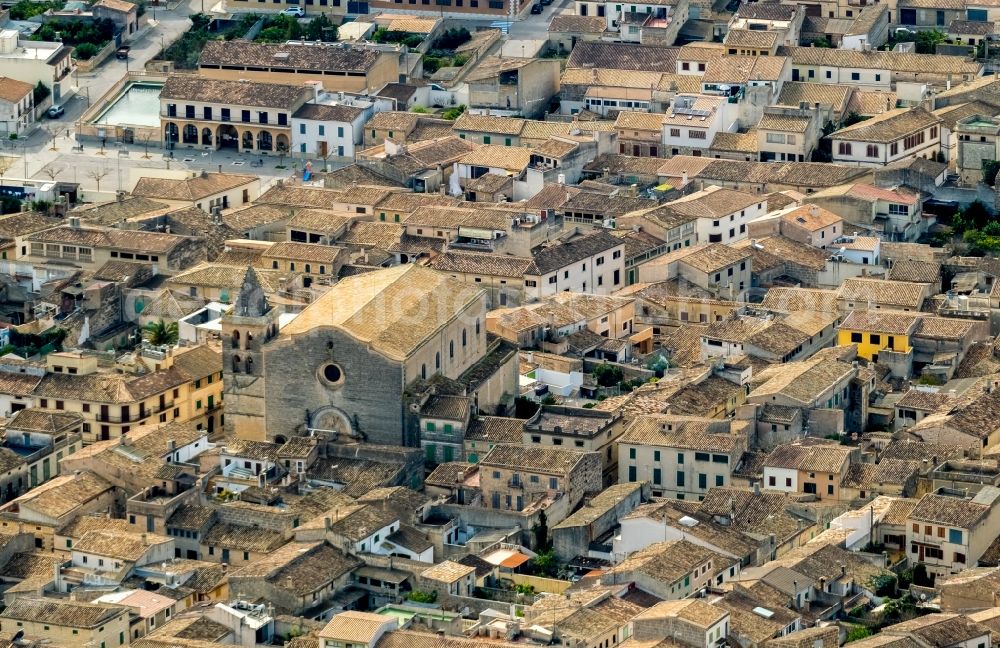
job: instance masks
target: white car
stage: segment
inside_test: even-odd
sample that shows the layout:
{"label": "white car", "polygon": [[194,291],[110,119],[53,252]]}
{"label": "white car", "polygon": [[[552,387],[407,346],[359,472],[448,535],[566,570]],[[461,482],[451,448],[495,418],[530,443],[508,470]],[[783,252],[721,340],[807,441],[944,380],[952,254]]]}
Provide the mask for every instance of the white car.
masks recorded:
{"label": "white car", "polygon": [[280,12],[283,15],[293,16],[297,17],[301,17],[305,15],[304,10],[300,7],[290,7],[285,9]]}

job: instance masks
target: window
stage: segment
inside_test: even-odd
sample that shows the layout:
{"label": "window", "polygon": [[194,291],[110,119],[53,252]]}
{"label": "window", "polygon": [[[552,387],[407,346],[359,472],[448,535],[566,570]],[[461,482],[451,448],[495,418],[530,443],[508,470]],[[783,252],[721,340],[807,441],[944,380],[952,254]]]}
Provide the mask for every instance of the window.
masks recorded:
{"label": "window", "polygon": [[781,133],[766,133],[766,142],[774,144],[785,144],[786,139],[785,134]]}
{"label": "window", "polygon": [[634,466],[628,466],[628,482],[634,482],[637,480],[636,467]]}
{"label": "window", "polygon": [[851,80],[854,81],[859,81],[860,79],[860,73],[856,72],[852,72],[851,75]]}
{"label": "window", "polygon": [[966,564],[966,557],[964,553],[954,552],[954,558],[953,562],[957,563]]}
{"label": "window", "polygon": [[859,343],[863,342],[863,337],[862,333],[856,332],[851,332],[851,343]]}
{"label": "window", "polygon": [[769,476],[768,483],[769,486],[776,486],[776,478],[773,476]]}
{"label": "window", "polygon": [[699,472],[698,477],[698,488],[703,489],[707,488],[707,475]]}
{"label": "window", "polygon": [[655,462],[659,462],[661,460],[660,451],[656,450],[655,452],[654,450],[654,460]]}
{"label": "window", "polygon": [[870,334],[870,340],[871,344],[880,344],[881,340],[881,336],[878,334]]}
{"label": "window", "polygon": [[636,448],[632,447],[634,448],[629,448],[629,458],[631,459],[635,459],[636,457]]}
{"label": "window", "polygon": [[838,154],[841,155],[848,156],[852,155],[852,146],[850,142],[838,142]]}
{"label": "window", "polygon": [[695,460],[698,461],[706,461],[704,462],[710,461],[710,454],[702,452],[695,452]]}
{"label": "window", "polygon": [[690,139],[696,139],[703,140],[707,139],[707,131],[690,129],[689,128],[688,135]]}
{"label": "window", "polygon": [[318,134],[321,136],[325,136],[325,126],[321,124],[319,125],[318,126]]}
{"label": "window", "polygon": [[724,486],[724,476],[722,475],[716,475],[715,480],[715,485],[718,487]]}
{"label": "window", "polygon": [[676,472],[676,485],[679,487],[685,487],[685,474],[681,471]]}
{"label": "window", "polygon": [[868,144],[866,148],[866,157],[871,158],[877,158],[879,155],[879,149],[878,145],[872,144]]}
{"label": "window", "polygon": [[963,544],[963,531],[959,529],[949,529],[948,535],[948,539],[950,543],[955,544]]}

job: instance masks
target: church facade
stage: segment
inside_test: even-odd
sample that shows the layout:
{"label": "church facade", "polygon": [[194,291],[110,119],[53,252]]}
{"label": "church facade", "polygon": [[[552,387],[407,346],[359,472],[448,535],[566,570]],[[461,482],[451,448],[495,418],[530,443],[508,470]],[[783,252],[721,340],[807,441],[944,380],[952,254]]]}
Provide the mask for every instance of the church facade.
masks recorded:
{"label": "church facade", "polygon": [[[343,279],[279,330],[276,310],[254,296],[259,288],[251,270],[234,308],[223,319],[225,376],[226,432],[242,438],[281,442],[293,436],[319,434],[341,443],[361,442],[419,447],[419,418],[421,399],[435,390],[429,386],[442,381],[454,387],[455,380],[486,359],[490,347],[485,327],[486,293],[436,271],[417,265],[405,265]],[[516,372],[511,372],[509,391],[516,394]]]}

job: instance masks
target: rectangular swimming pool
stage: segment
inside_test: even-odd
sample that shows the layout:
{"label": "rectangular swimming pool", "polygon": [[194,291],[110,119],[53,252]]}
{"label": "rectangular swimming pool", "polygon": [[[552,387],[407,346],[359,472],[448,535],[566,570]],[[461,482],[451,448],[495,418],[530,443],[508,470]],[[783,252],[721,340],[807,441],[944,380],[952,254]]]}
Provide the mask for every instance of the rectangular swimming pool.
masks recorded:
{"label": "rectangular swimming pool", "polygon": [[163,84],[139,83],[128,84],[122,92],[92,123],[118,126],[159,127],[160,122],[159,118],[160,104],[159,97]]}

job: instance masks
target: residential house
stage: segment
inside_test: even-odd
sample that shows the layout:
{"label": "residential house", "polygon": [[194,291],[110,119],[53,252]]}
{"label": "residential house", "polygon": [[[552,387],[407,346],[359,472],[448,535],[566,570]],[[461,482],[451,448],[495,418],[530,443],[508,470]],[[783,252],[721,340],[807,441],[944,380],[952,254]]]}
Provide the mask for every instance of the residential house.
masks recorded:
{"label": "residential house", "polygon": [[778,446],[768,456],[763,465],[763,488],[771,490],[814,495],[819,499],[842,500],[840,488],[850,465],[858,461],[858,453],[850,448],[838,444],[826,443],[809,444],[796,442]]}
{"label": "residential house", "polygon": [[61,42],[34,41],[23,38],[17,29],[5,28],[0,31],[0,66],[3,70],[4,76],[31,85],[33,89],[39,82],[50,89],[53,104],[63,104],[74,92],[75,82],[69,77],[75,70],[75,63],[71,55],[73,48]]}
{"label": "residential house", "polygon": [[138,29],[139,13],[139,6],[126,0],[100,0],[91,7],[94,19],[108,18],[121,30],[123,40],[130,40],[136,33]]}
{"label": "residential house", "polygon": [[82,645],[89,643],[95,646],[127,646],[130,638],[129,625],[130,612],[128,608],[115,605],[99,604],[47,597],[20,596],[9,604],[0,616],[0,630],[12,636],[20,632],[30,638],[75,645]]}
{"label": "residential house", "polygon": [[1000,497],[1000,489],[987,485],[972,497],[968,497],[959,492],[943,489],[924,495],[910,513],[907,519],[907,555],[925,564],[929,573],[939,576],[960,572],[975,564],[993,541],[993,534],[990,530],[996,522]]}
{"label": "residential house", "polygon": [[812,152],[818,143],[822,124],[815,111],[810,109],[767,107],[756,127],[759,161],[768,162],[777,160],[803,162],[811,160]]}
{"label": "residential house", "polygon": [[980,65],[964,57],[936,54],[917,54],[913,53],[804,47],[784,47],[779,49],[779,53],[788,56],[792,63],[791,80],[819,83],[845,84],[868,90],[889,90],[897,80],[928,83],[939,87],[975,79],[980,73]]}
{"label": "residential house", "polygon": [[559,91],[560,66],[558,61],[547,59],[504,57],[487,57],[477,64],[464,80],[469,84],[469,111],[474,113],[484,111],[500,114],[536,117],[544,113],[551,98]]}
{"label": "residential house", "polygon": [[703,156],[711,145],[717,133],[729,131],[734,121],[728,114],[726,98],[697,94],[675,96],[661,123],[663,156],[684,155]]}
{"label": "residential house", "polygon": [[476,571],[475,567],[456,562],[446,560],[426,569],[420,573],[420,580],[428,591],[439,591],[445,594],[453,596],[468,597],[472,596],[475,588],[475,577]]}
{"label": "residential house", "polygon": [[350,582],[351,572],[362,564],[359,559],[323,542],[302,543],[291,542],[252,564],[231,571],[228,575],[231,593],[237,597],[250,597],[252,592],[260,592],[282,614],[301,615],[309,609],[323,614],[335,604],[330,599]]}
{"label": "residential house", "polygon": [[636,587],[663,600],[675,601],[686,598],[707,585],[719,585],[738,576],[740,572],[740,561],[685,540],[654,543],[626,557],[601,575],[601,584],[611,584],[617,582],[634,582]]}
{"label": "residential house", "polygon": [[924,301],[930,294],[930,286],[926,284],[867,278],[852,278],[843,282],[837,294],[837,302],[842,313],[857,310],[894,310],[908,312],[919,312]]}
{"label": "residential house", "polygon": [[177,179],[149,177],[140,177],[132,191],[132,196],[161,201],[176,207],[193,207],[212,214],[217,206],[220,209],[229,209],[247,205],[258,198],[260,191],[260,179],[255,176],[203,172],[189,178]]}
{"label": "residential house", "polygon": [[699,599],[669,600],[660,602],[646,609],[632,619],[633,633],[633,642],[654,641],[663,637],[675,637],[678,644],[699,648],[709,648],[730,635],[731,613],[723,608]]}
{"label": "residential house", "polygon": [[595,452],[601,455],[603,480],[605,485],[618,484],[619,450],[618,440],[624,430],[621,414],[566,406],[542,405],[533,417],[524,422],[523,443],[527,448],[533,445],[543,446],[566,447],[579,452]]}
{"label": "residential house", "polygon": [[731,298],[750,287],[751,263],[751,254],[747,251],[720,243],[708,243],[681,249],[651,260],[639,267],[639,281],[647,283],[675,279],[682,279],[698,288],[709,291],[717,298]]}
{"label": "residential house", "polygon": [[867,402],[867,387],[856,383],[859,369],[844,361],[820,352],[809,359],[775,366],[762,371],[752,379],[751,391],[747,397],[748,402],[761,405],[768,404],[800,409],[803,425],[808,425],[814,435],[820,430],[825,434],[838,434],[847,429],[855,429],[865,417],[859,416]]}
{"label": "residential house", "polygon": [[916,157],[935,159],[940,149],[940,118],[921,108],[904,108],[888,111],[872,118],[835,131],[828,136],[832,146],[832,158],[835,163],[854,164],[861,166],[883,166],[902,159]]}
{"label": "residential house", "polygon": [[635,418],[618,441],[619,462],[617,479],[621,483],[650,482],[653,494],[659,497],[696,500],[711,488],[730,485],[732,471],[747,448],[746,436],[732,432],[728,421],[669,415],[648,415]]}
{"label": "residential house", "polygon": [[759,196],[735,190],[712,186],[689,194],[680,199],[666,204],[664,208],[688,217],[697,218],[696,225],[698,243],[723,243],[728,244],[747,238],[747,223],[759,217],[767,212],[767,200]]}
{"label": "residential house", "polygon": [[31,84],[8,77],[0,77],[0,126],[2,134],[10,139],[24,135],[28,129],[35,121],[35,114],[33,93],[34,88]]}
{"label": "residential house", "polygon": [[[480,460],[479,467],[483,506],[490,509],[520,511],[538,500],[554,493],[561,493],[568,501],[568,510],[572,510],[583,498],[587,491],[599,491],[602,486],[602,456],[595,452],[579,452],[551,447],[496,445]],[[549,516],[549,522],[556,525],[560,520],[556,520]]]}
{"label": "residential house", "polygon": [[665,115],[657,113],[620,111],[614,124],[618,135],[619,152],[624,155],[630,155],[638,157],[660,157],[664,151],[662,144],[662,126]]}
{"label": "residential house", "polygon": [[373,613],[353,610],[344,610],[333,616],[318,634],[321,648],[335,648],[348,645],[364,646],[369,648],[375,646],[386,633],[395,630],[397,626],[397,622],[395,618]]}
{"label": "residential house", "polygon": [[356,151],[363,141],[365,124],[379,107],[374,101],[363,97],[340,94],[324,93],[303,105],[291,115],[292,131],[292,151],[316,156],[325,161],[330,157],[354,159]]}
{"label": "residential house", "polygon": [[20,495],[22,490],[35,487],[60,473],[60,465],[64,457],[74,454],[82,447],[83,418],[77,414],[55,412],[33,408],[16,411],[8,423],[4,447],[12,450],[25,460],[25,482],[15,488],[9,482],[4,486],[3,501],[8,501],[13,494]]}
{"label": "residential house", "polygon": [[862,231],[867,230],[878,234],[886,241],[915,241],[930,227],[930,219],[923,217],[921,195],[903,187],[889,188],[877,187],[867,183],[847,183],[839,187],[823,189],[810,196],[810,201],[821,207],[827,208],[843,217],[845,221],[845,234],[850,232],[852,224]]}

